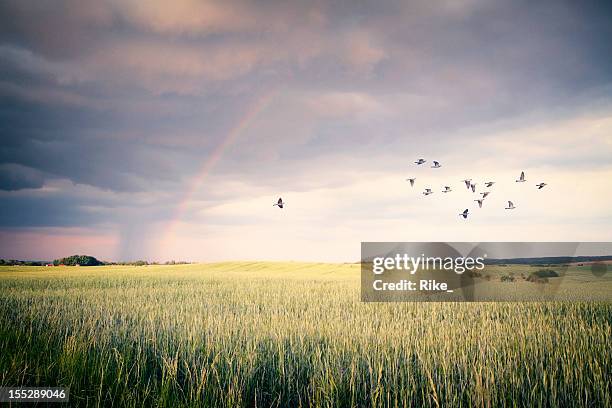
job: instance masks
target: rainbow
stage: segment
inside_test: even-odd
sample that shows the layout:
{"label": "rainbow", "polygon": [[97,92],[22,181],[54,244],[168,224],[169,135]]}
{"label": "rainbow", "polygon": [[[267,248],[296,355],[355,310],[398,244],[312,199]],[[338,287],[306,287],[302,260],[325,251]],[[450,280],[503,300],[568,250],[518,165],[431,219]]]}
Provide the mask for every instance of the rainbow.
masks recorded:
{"label": "rainbow", "polygon": [[264,93],[255,99],[238,122],[234,125],[210,154],[189,184],[189,186],[176,208],[164,236],[164,242],[170,242],[174,238],[177,227],[184,216],[196,192],[200,190],[210,172],[223,156],[224,153],[251,124],[257,117],[262,112],[267,108],[278,92],[277,88]]}

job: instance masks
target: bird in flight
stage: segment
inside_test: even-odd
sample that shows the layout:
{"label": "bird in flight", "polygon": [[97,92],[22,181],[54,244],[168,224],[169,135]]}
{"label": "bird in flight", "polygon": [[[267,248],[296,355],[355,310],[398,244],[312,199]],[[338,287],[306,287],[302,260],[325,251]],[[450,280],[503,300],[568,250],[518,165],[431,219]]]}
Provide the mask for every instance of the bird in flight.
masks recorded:
{"label": "bird in flight", "polygon": [[516,182],[526,182],[527,180],[525,179],[525,175],[524,171],[522,171],[520,177]]}
{"label": "bird in flight", "polygon": [[482,199],[484,199],[491,193],[489,192],[481,192],[480,194],[482,195]]}
{"label": "bird in flight", "polygon": [[449,186],[445,186],[444,189],[445,190],[442,190],[443,193],[447,193],[452,191],[452,190]]}
{"label": "bird in flight", "polygon": [[466,209],[461,213],[458,215],[461,216],[465,219],[467,219],[468,215],[468,211],[469,213],[468,209]]}
{"label": "bird in flight", "polygon": [[473,193],[475,193],[476,189],[476,183],[472,184],[470,184],[470,187]]}
{"label": "bird in flight", "polygon": [[539,188],[537,189],[541,189],[544,188],[547,184],[542,182],[536,185]]}
{"label": "bird in flight", "polygon": [[413,187],[415,182],[416,178],[407,178],[406,181],[409,181],[411,186],[412,187]]}
{"label": "bird in flight", "polygon": [[481,207],[482,209],[482,206],[484,199],[476,199],[478,200],[473,200],[478,203],[480,209]]}
{"label": "bird in flight", "polygon": [[488,181],[490,182],[485,182],[485,186],[488,188],[489,188],[496,183],[492,181]]}
{"label": "bird in flight", "polygon": [[286,203],[285,204],[282,200],[282,198],[279,198],[277,202],[278,203],[273,204],[273,206],[277,206],[281,209],[283,208]]}
{"label": "bird in flight", "polygon": [[418,165],[421,165],[425,163],[427,161],[421,158],[419,159],[415,162],[414,163]]}
{"label": "bird in flight", "polygon": [[426,188],[424,193],[423,191],[423,194],[427,196],[428,195],[433,194],[432,190],[428,188]]}
{"label": "bird in flight", "polygon": [[471,179],[464,179],[466,180],[462,180],[465,184],[467,189],[470,189],[471,181]]}
{"label": "bird in flight", "polygon": [[440,168],[441,166],[439,162],[435,161],[433,161],[433,163],[434,165],[430,167],[433,168]]}
{"label": "bird in flight", "polygon": [[508,201],[508,207],[504,208],[508,210],[514,209],[516,208],[512,202],[513,201]]}

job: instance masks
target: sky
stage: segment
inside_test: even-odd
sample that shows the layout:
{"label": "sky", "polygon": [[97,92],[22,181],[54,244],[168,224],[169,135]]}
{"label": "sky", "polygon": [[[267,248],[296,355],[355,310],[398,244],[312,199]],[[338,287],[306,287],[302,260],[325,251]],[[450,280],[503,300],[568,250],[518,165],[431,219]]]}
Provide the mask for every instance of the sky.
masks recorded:
{"label": "sky", "polygon": [[[89,254],[104,260],[195,261],[260,260],[357,261],[362,241],[612,241],[612,9],[602,2],[528,1],[262,1],[60,0],[51,2],[7,0],[0,2],[0,258],[48,260],[73,254]],[[489,179],[496,181],[481,210],[474,201]],[[477,194],[468,192],[461,181],[468,177],[477,183]],[[272,206],[280,196],[288,203],[283,210]],[[457,215],[467,207],[471,211],[467,221]],[[412,163],[421,156],[429,161],[421,167]],[[525,170],[527,183],[513,181]],[[429,167],[432,159],[442,163],[440,170]],[[441,194],[444,184],[453,187],[453,193]],[[421,191],[432,187],[434,194],[425,198]],[[503,210],[510,199],[518,208]],[[548,182],[547,188],[536,190],[538,182]],[[412,189],[406,177],[418,178]]]}

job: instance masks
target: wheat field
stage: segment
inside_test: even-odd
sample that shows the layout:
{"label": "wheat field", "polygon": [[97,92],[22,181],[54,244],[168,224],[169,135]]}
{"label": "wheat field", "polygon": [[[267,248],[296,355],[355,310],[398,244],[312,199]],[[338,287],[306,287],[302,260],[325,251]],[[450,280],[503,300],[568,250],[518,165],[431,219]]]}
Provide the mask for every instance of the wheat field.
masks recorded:
{"label": "wheat field", "polygon": [[201,406],[210,407],[318,407],[489,406],[494,407],[611,406],[612,303],[606,302],[492,303],[361,303],[359,296],[359,265],[255,262],[135,267],[128,266],[80,267],[0,267],[0,386],[70,386],[70,406],[163,407]]}

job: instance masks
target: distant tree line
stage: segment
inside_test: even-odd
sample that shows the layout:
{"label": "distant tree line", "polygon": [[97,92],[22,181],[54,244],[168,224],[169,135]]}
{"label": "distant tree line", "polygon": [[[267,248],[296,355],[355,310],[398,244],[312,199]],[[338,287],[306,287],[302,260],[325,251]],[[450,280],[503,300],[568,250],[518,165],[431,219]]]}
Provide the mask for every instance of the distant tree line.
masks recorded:
{"label": "distant tree line", "polygon": [[[92,256],[86,255],[73,255],[67,257],[56,259],[51,263],[55,266],[87,266],[110,265],[126,265],[135,266],[158,265],[162,264],[167,265],[173,265],[188,264],[192,262],[180,261],[167,261],[163,263],[153,262],[142,260],[123,262],[109,262],[101,261]],[[50,263],[41,261],[25,261],[10,259],[11,260],[0,259],[0,266],[44,266]]]}
{"label": "distant tree line", "polygon": [[43,266],[45,262],[35,261],[25,261],[10,259],[4,260],[6,259],[0,259],[0,266]]}
{"label": "distant tree line", "polygon": [[174,260],[161,263],[153,261],[152,262],[141,260],[136,260],[138,261],[120,262],[107,262],[104,264],[111,265],[127,265],[136,266],[159,265],[172,265],[189,264],[192,262],[182,261],[174,261]]}

